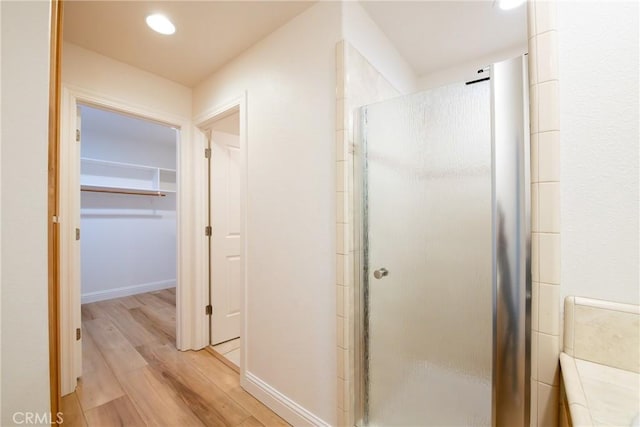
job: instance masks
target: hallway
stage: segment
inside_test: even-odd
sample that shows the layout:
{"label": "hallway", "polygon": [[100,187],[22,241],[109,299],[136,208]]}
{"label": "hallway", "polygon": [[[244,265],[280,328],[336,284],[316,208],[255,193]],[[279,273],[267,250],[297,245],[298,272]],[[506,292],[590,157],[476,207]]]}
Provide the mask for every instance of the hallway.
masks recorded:
{"label": "hallway", "polygon": [[240,387],[239,375],[206,350],[181,352],[175,349],[175,289],[171,289],[82,305],[83,344],[83,375],[75,392],[62,398],[64,425],[77,426],[202,426],[284,426],[289,425]]}

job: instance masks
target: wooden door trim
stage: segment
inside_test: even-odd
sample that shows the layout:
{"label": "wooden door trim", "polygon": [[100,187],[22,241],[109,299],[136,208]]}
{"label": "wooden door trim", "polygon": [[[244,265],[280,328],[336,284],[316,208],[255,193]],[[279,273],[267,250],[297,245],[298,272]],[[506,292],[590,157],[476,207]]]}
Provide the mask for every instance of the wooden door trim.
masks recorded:
{"label": "wooden door trim", "polygon": [[50,38],[50,72],[49,95],[48,144],[48,301],[50,400],[51,413],[56,414],[61,410],[60,378],[59,335],[59,266],[60,262],[59,245],[59,229],[57,221],[59,208],[59,134],[60,112],[61,77],[62,22],[63,14],[63,0],[50,0],[51,33]]}

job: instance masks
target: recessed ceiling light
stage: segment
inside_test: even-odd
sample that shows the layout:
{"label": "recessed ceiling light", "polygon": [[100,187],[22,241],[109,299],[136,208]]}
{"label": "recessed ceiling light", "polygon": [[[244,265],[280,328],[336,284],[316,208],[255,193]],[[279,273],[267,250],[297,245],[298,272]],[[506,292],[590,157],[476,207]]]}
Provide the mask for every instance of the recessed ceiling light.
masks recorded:
{"label": "recessed ceiling light", "polygon": [[166,35],[170,35],[175,33],[175,27],[171,21],[165,16],[161,14],[154,14],[147,16],[146,21],[147,25],[152,29],[157,32]]}
{"label": "recessed ceiling light", "polygon": [[500,9],[505,10],[509,10],[514,9],[520,6],[525,3],[525,0],[499,0],[498,3]]}

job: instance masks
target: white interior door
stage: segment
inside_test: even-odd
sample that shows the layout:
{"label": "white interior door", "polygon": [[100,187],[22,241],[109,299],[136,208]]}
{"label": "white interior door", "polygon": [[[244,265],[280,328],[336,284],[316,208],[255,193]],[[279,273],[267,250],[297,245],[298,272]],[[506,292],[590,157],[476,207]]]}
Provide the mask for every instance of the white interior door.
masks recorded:
{"label": "white interior door", "polygon": [[241,230],[241,177],[240,173],[241,161],[239,136],[212,130],[211,139],[211,151],[210,196],[211,200],[210,221],[212,228],[210,259],[211,291],[211,302],[213,309],[211,324],[211,341],[213,345],[239,337],[241,326],[240,318],[241,310],[242,263],[241,256],[242,239]]}
{"label": "white interior door", "polygon": [[74,195],[72,198],[72,211],[64,214],[71,220],[71,226],[67,230],[67,237],[71,243],[71,249],[72,257],[69,267],[70,276],[69,281],[71,292],[71,301],[73,325],[69,330],[75,337],[73,352],[73,362],[75,378],[82,377],[82,333],[78,334],[77,330],[81,329],[82,325],[81,320],[81,253],[80,230],[81,219],[80,216],[80,157],[81,147],[80,149],[81,138],[78,133],[82,128],[82,111],[80,107],[76,105],[76,111],[75,144],[72,140],[70,145],[72,152],[71,158],[73,167],[68,169],[61,169],[69,171],[71,185]]}
{"label": "white interior door", "polygon": [[59,191],[60,260],[59,264],[60,284],[59,307],[60,321],[59,325],[60,341],[60,391],[63,396],[76,391],[77,380],[82,374],[81,306],[81,287],[80,270],[81,262],[79,234],[80,220],[80,152],[81,109],[65,93],[63,113],[61,120],[60,149],[60,172]]}

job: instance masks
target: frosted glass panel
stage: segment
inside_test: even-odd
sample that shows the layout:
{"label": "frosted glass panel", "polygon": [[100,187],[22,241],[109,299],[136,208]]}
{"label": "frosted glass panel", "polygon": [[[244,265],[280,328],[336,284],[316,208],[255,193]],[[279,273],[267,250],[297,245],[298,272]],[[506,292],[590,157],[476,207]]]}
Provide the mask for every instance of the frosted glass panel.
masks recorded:
{"label": "frosted glass panel", "polygon": [[[365,259],[368,329],[366,403],[369,426],[402,426],[491,425],[492,342],[491,153],[490,83],[485,82],[472,85],[454,85],[364,107],[362,113],[365,156]],[[373,274],[383,268],[389,273],[378,279]]]}

